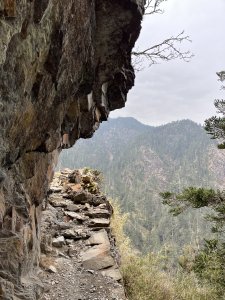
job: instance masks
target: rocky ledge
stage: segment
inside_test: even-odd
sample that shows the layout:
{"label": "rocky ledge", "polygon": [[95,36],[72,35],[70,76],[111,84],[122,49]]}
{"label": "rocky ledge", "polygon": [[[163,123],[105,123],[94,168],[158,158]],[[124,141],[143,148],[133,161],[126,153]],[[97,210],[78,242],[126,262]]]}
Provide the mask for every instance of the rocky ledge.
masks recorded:
{"label": "rocky ledge", "polygon": [[73,171],[67,170],[55,175],[54,179],[50,187],[48,198],[43,215],[42,224],[41,255],[40,266],[43,270],[38,273],[41,280],[45,287],[45,292],[42,299],[49,300],[57,299],[78,300],[121,300],[126,299],[122,283],[122,278],[119,268],[119,255],[115,243],[115,239],[112,234],[110,226],[110,219],[113,210],[108,200],[99,191],[99,172],[85,169]]}

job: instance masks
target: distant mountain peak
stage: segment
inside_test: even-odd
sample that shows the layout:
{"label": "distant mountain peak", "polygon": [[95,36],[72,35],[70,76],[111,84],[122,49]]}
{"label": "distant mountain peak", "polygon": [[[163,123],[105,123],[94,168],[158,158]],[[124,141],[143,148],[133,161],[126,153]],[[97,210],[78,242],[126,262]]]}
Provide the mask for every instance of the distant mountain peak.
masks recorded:
{"label": "distant mountain peak", "polygon": [[138,120],[133,117],[118,117],[114,118],[110,118],[109,121],[112,123],[116,124],[117,123],[122,124],[139,125],[147,127],[145,126],[147,126],[151,128],[157,128],[166,126],[177,125],[190,125],[195,126],[202,127],[202,125],[195,122],[195,121],[188,119],[184,119],[172,121],[165,124],[160,125],[156,126],[145,124]]}

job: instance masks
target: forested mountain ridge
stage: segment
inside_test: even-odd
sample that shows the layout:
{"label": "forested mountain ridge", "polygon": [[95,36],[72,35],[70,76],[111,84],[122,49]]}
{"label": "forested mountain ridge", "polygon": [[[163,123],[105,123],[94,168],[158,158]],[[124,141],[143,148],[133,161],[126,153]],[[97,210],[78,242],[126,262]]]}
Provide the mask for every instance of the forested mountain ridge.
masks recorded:
{"label": "forested mountain ridge", "polygon": [[156,127],[144,125],[132,118],[111,119],[108,123],[102,125],[92,140],[81,140],[72,149],[64,151],[61,155],[59,163],[59,168],[67,167],[72,168],[86,167],[96,168],[103,172],[106,192],[113,198],[118,198],[124,212],[129,212],[130,216],[127,228],[127,232],[132,239],[136,247],[143,251],[158,250],[161,246],[176,247],[191,243],[198,244],[206,231],[204,222],[197,212],[192,211],[185,215],[173,219],[162,204],[158,193],[165,190],[178,191],[184,187],[191,185],[218,188],[224,188],[225,166],[225,152],[217,149],[214,141],[209,137],[201,126],[189,120],[176,121],[162,126]]}

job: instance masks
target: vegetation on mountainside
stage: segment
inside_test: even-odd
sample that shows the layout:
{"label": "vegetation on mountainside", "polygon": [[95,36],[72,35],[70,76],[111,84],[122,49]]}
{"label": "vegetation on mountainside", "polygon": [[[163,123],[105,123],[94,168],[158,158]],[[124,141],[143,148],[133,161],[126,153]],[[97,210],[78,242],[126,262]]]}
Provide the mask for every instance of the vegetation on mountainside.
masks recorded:
{"label": "vegetation on mountainside", "polygon": [[157,127],[146,126],[131,118],[118,118],[102,124],[100,128],[92,139],[78,141],[74,148],[62,152],[58,166],[76,168],[88,166],[99,169],[104,175],[104,185],[105,191],[111,198],[118,198],[123,212],[129,213],[129,219],[126,225],[126,232],[137,249],[146,253],[150,251],[160,251],[161,247],[166,248],[171,259],[180,255],[185,244],[191,244],[198,248],[203,237],[207,238],[210,233],[203,218],[202,214],[193,210],[175,219],[168,214],[168,209],[162,205],[159,193],[164,190],[169,190],[177,192],[184,186],[196,185],[202,187],[223,187],[225,174],[225,155],[216,149],[214,141],[210,140],[200,125],[188,120],[180,121]]}
{"label": "vegetation on mountainside", "polygon": [[189,261],[189,271],[194,271],[200,279],[208,281],[212,286],[216,287],[217,294],[219,299],[224,296],[225,280],[225,203],[225,191],[216,191],[209,189],[190,187],[183,190],[182,192],[177,194],[168,192],[161,193],[165,204],[169,205],[171,208],[170,212],[175,216],[185,211],[191,207],[193,208],[210,207],[211,211],[207,216],[207,220],[212,224],[211,229],[214,234],[213,238],[205,240],[203,247],[192,257],[186,257],[186,263],[180,265],[186,270],[187,261]]}
{"label": "vegetation on mountainside", "polygon": [[208,285],[198,282],[193,272],[185,273],[180,270],[173,274],[167,265],[167,259],[165,251],[162,251],[158,253],[149,253],[144,256],[137,253],[132,247],[130,239],[124,234],[124,227],[128,216],[121,213],[121,210],[117,202],[113,202],[114,212],[111,225],[112,225],[113,232],[116,237],[117,244],[120,250],[122,265],[121,269],[127,294],[129,300],[208,300],[216,300],[217,298],[216,290]]}
{"label": "vegetation on mountainside", "polygon": [[[175,216],[181,214],[189,208],[198,209],[204,207],[208,207],[211,209],[209,214],[206,217],[211,224],[211,230],[214,235],[213,238],[205,240],[204,244],[192,259],[188,258],[187,259],[192,260],[189,269],[195,272],[201,280],[205,280],[212,286],[216,288],[217,295],[217,299],[224,299],[225,295],[225,190],[217,190],[202,188],[190,187],[184,189],[181,193],[165,192],[160,194],[164,200],[164,204],[171,206],[170,212]],[[205,121],[205,130],[211,135],[213,139],[219,139],[218,149],[225,149],[225,100],[216,100],[215,105],[219,113],[222,114],[222,117],[215,116]],[[223,76],[221,81],[225,81],[224,72],[220,72]],[[184,270],[187,264],[183,264]]]}

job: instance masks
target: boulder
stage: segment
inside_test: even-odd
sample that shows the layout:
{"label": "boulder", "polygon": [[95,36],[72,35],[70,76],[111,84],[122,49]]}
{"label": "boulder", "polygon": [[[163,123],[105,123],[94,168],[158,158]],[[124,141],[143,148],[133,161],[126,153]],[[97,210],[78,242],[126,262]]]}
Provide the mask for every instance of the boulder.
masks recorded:
{"label": "boulder", "polygon": [[73,183],[77,184],[81,183],[81,175],[79,171],[80,170],[76,170],[74,171],[68,175],[68,179],[69,183]]}
{"label": "boulder", "polygon": [[99,231],[92,234],[90,238],[86,241],[86,245],[98,245],[103,244],[107,246],[110,246],[110,242],[106,231],[103,229]]}
{"label": "boulder", "polygon": [[109,277],[117,281],[118,281],[122,280],[122,276],[120,270],[117,268],[108,268],[110,269],[106,269],[102,271],[101,272],[102,275],[105,276]]}
{"label": "boulder", "polygon": [[110,246],[103,245],[99,245],[91,248],[81,254],[81,258],[83,265],[86,269],[99,270],[104,269],[110,267],[114,265],[114,260],[110,253]]}
{"label": "boulder", "polygon": [[73,202],[77,204],[85,204],[87,201],[88,203],[88,199],[91,197],[87,194],[89,193],[84,192],[76,193],[75,192],[71,194],[70,197]]}
{"label": "boulder", "polygon": [[64,236],[60,236],[58,237],[53,239],[52,242],[52,246],[57,247],[61,247],[65,244],[65,240]]}

